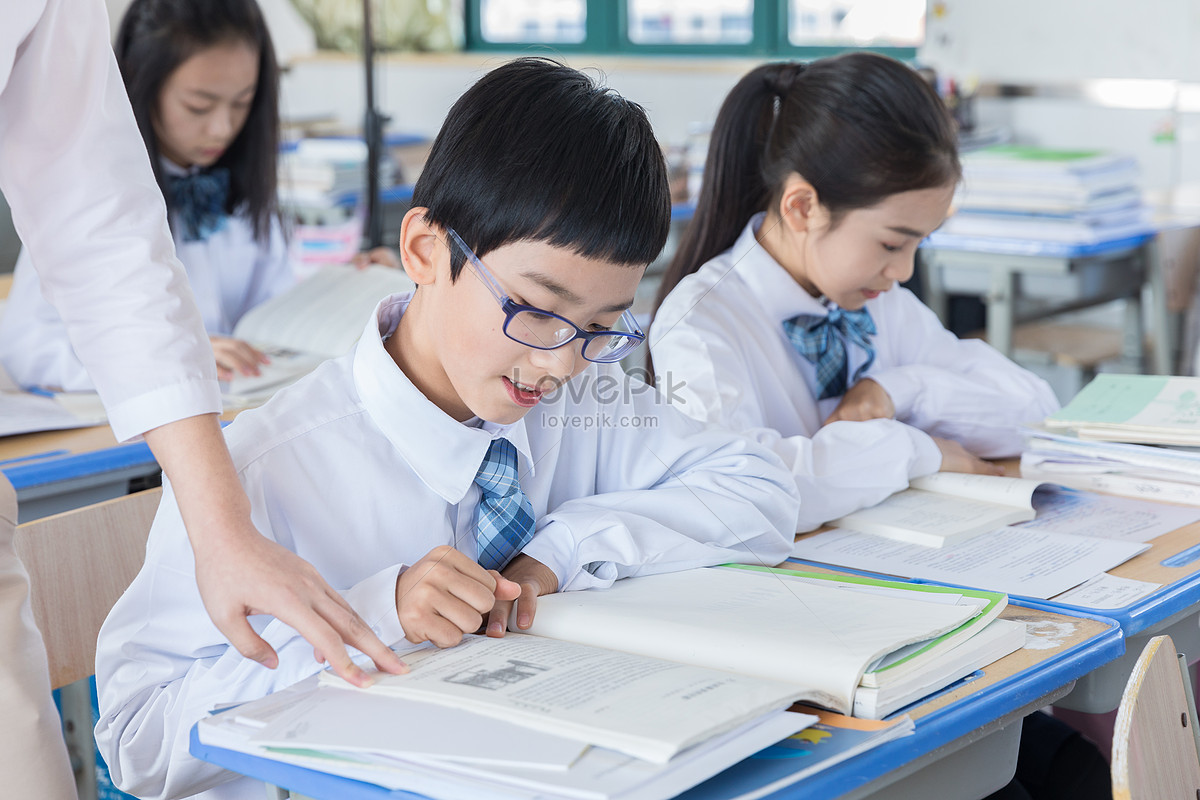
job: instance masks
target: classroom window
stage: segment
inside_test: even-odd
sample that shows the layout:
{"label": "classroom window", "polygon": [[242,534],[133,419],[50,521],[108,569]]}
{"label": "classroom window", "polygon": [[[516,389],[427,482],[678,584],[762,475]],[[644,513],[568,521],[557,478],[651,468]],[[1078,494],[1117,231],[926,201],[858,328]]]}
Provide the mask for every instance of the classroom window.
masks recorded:
{"label": "classroom window", "polygon": [[628,39],[635,44],[746,44],[753,40],[753,0],[627,0]]}
{"label": "classroom window", "polygon": [[512,50],[541,44],[563,52],[756,56],[817,57],[849,49],[873,49],[901,58],[915,58],[916,48],[923,42],[926,0],[466,0],[467,47],[476,50]]}
{"label": "classroom window", "polygon": [[788,19],[788,40],[794,46],[867,45],[891,47],[917,47],[923,42],[926,0],[789,0]]}
{"label": "classroom window", "polygon": [[479,10],[481,34],[487,42],[512,44],[523,43],[581,43],[585,39],[587,19],[585,0],[482,0]]}

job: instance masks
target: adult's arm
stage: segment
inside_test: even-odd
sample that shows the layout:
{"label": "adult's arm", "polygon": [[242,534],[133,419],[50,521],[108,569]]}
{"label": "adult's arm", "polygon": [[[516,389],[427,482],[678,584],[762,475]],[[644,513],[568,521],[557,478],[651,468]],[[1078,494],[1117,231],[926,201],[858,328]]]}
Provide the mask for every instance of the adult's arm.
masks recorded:
{"label": "adult's arm", "polygon": [[300,632],[341,674],[362,680],[341,643],[349,642],[370,655],[383,668],[401,669],[398,660],[307,564],[256,533],[217,423],[220,401],[212,352],[182,267],[176,259],[161,193],[156,185],[107,38],[109,27],[103,3],[97,0],[0,0],[0,179],[0,188],[11,206],[16,230],[30,252],[44,291],[64,319],[72,345],[91,374],[119,440],[143,434],[169,479],[184,490],[180,506],[195,553],[201,591],[218,627],[243,654],[263,663],[274,663],[274,651],[244,622],[246,613],[271,613]]}

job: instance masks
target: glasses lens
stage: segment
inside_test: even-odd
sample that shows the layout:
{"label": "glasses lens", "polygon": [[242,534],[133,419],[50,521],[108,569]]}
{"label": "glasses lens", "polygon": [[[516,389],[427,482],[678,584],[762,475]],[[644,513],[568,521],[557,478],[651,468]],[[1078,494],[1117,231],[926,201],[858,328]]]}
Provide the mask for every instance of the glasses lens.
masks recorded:
{"label": "glasses lens", "polygon": [[618,361],[641,344],[641,339],[637,337],[616,333],[593,337],[586,345],[583,350],[583,356],[589,360],[604,363]]}
{"label": "glasses lens", "polygon": [[560,346],[575,335],[575,328],[553,315],[529,311],[521,311],[513,315],[506,328],[506,334],[520,343],[543,349],[548,349]]}

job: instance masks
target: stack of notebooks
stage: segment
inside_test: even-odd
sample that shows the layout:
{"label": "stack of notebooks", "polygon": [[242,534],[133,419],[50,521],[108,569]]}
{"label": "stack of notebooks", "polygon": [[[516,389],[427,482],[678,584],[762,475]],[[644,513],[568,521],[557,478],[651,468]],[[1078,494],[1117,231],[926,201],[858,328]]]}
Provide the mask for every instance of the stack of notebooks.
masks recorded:
{"label": "stack of notebooks", "polygon": [[1200,505],[1200,378],[1161,376],[1100,374],[1065,407],[1045,420],[1041,426],[1026,429],[1027,448],[1021,459],[1022,474],[1064,485],[1168,502]]}
{"label": "stack of notebooks", "polygon": [[328,673],[266,698],[214,712],[196,726],[201,745],[292,763],[371,783],[451,799],[480,796],[652,800],[670,797],[815,724],[846,731],[847,746],[822,750],[812,767],[816,770],[912,730],[908,718],[864,726],[812,708],[792,707],[798,701],[857,716],[880,717],[939,690],[1024,645],[1024,625],[997,617],[1008,603],[1005,594],[741,566],[620,580],[609,589],[543,596],[531,632],[497,639],[469,636],[455,649],[424,648],[402,654],[412,671],[402,676],[378,675],[374,686],[359,691]]}
{"label": "stack of notebooks", "polygon": [[1137,163],[1129,156],[1090,151],[1055,150],[1017,145],[998,145],[967,154],[963,159],[964,177],[956,201],[957,212],[940,228],[939,235],[970,237],[997,237],[1074,244],[1092,244],[1140,235],[1149,231],[1148,216],[1139,192]]}

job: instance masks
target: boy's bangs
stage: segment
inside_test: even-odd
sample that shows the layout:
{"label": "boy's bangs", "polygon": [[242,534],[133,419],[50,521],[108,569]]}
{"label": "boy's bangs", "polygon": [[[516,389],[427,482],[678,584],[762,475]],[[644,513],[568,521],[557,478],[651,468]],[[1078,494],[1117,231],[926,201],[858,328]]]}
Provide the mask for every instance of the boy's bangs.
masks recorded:
{"label": "boy's bangs", "polygon": [[414,191],[413,204],[428,208],[430,221],[455,229],[480,256],[515,241],[541,241],[592,259],[640,267],[656,259],[665,244],[670,227],[670,201],[665,161],[643,108],[595,84],[585,74],[543,59],[521,59],[498,68],[475,84],[451,109]]}

